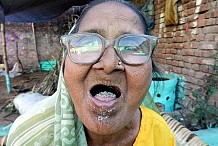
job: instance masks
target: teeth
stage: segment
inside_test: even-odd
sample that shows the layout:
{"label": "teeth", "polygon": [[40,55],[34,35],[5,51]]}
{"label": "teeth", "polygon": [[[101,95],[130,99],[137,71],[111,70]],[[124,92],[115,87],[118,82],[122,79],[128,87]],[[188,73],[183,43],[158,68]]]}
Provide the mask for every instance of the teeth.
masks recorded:
{"label": "teeth", "polygon": [[101,92],[96,95],[99,96],[106,98],[116,98],[116,95],[114,93],[105,91],[103,92]]}

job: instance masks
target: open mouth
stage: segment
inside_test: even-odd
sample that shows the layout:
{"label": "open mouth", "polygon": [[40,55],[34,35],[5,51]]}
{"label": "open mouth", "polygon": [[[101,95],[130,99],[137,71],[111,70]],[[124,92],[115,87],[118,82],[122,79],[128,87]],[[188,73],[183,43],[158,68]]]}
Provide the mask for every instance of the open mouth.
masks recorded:
{"label": "open mouth", "polygon": [[105,102],[109,101],[114,100],[120,97],[121,95],[120,89],[117,87],[113,86],[109,86],[98,84],[100,85],[95,85],[90,91],[91,95],[95,98],[101,101],[107,101]]}

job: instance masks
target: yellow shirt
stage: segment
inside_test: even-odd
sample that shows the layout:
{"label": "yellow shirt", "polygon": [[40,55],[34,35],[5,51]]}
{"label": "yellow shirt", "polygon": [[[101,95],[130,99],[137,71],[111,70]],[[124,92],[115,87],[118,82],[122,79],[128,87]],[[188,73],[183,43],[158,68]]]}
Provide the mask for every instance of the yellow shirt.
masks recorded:
{"label": "yellow shirt", "polygon": [[140,107],[140,108],[142,115],[141,123],[139,132],[133,145],[134,146],[175,146],[176,144],[176,142],[174,136],[164,119],[159,115],[155,112],[145,107],[141,106]]}

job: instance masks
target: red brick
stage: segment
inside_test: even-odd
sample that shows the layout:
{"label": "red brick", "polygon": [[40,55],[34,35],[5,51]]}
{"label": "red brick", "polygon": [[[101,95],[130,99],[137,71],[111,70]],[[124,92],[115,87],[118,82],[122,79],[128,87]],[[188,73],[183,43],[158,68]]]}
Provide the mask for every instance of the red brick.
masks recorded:
{"label": "red brick", "polygon": [[183,29],[182,31],[179,31],[175,32],[175,36],[177,37],[181,37],[184,36],[185,33]]}
{"label": "red brick", "polygon": [[168,48],[170,53],[171,53],[171,49],[174,49],[174,45],[173,44],[175,43],[170,43]]}
{"label": "red brick", "polygon": [[163,43],[159,43],[156,48],[161,48],[161,49],[165,48],[165,44]]}
{"label": "red brick", "polygon": [[182,71],[182,73],[193,77],[195,76],[195,71],[189,69],[183,68]]}
{"label": "red brick", "polygon": [[180,43],[174,43],[173,45],[175,49],[183,49],[184,48],[184,44]]}
{"label": "red brick", "polygon": [[203,72],[208,73],[209,72],[209,68],[208,65],[200,65],[199,68],[200,71]]}
{"label": "red brick", "polygon": [[164,33],[164,37],[166,38],[170,38],[168,37],[172,38],[174,36],[173,32],[166,32],[168,33]]}
{"label": "red brick", "polygon": [[188,3],[183,5],[184,9],[188,9],[195,8],[196,4],[196,2],[195,1],[191,1]]}
{"label": "red brick", "polygon": [[177,25],[177,28],[175,29],[180,30],[184,30],[184,28],[185,30],[184,25]]}
{"label": "red brick", "polygon": [[198,44],[199,43],[193,42],[186,42],[188,43],[184,43],[184,48],[186,49],[197,48]]}
{"label": "red brick", "polygon": [[165,52],[166,54],[170,54],[170,49],[166,49]]}
{"label": "red brick", "polygon": [[196,61],[196,63],[200,65],[205,64],[203,62],[203,58],[197,58]]}
{"label": "red brick", "polygon": [[178,65],[178,66],[183,67],[184,67],[184,62],[180,61]]}
{"label": "red brick", "polygon": [[191,47],[190,42],[186,42],[188,43],[184,43],[184,48],[188,49],[191,48],[190,45]]}
{"label": "red brick", "polygon": [[159,58],[159,54],[154,51],[153,54],[153,58],[156,58],[154,59]]}
{"label": "red brick", "polygon": [[198,20],[199,19],[202,20],[200,19],[205,19],[205,13],[201,14],[199,14],[198,16]]}
{"label": "red brick", "polygon": [[175,72],[177,74],[181,74],[182,73],[182,69],[178,67],[173,67],[173,72]]}
{"label": "red brick", "polygon": [[163,0],[160,4],[159,2],[159,6],[162,8],[164,8],[165,4],[165,2]]}
{"label": "red brick", "polygon": [[175,49],[170,49],[170,53],[173,54],[177,54],[177,50]]}
{"label": "red brick", "polygon": [[173,60],[171,63],[171,65],[176,66],[178,66],[178,61]]}
{"label": "red brick", "polygon": [[172,72],[174,67],[174,66],[169,65],[168,67],[167,65],[167,71]]}
{"label": "red brick", "polygon": [[189,37],[189,41],[195,41],[196,39],[196,35],[192,35]]}
{"label": "red brick", "polygon": [[212,54],[211,51],[203,51],[202,53],[202,57],[208,58],[211,57]]}
{"label": "red brick", "polygon": [[189,81],[192,85],[191,86],[193,89],[192,90],[196,88],[198,87],[193,87],[194,85],[193,84],[197,85],[195,84],[197,84],[199,79],[197,79],[194,77],[189,77],[189,79],[188,77]]}
{"label": "red brick", "polygon": [[196,78],[201,79],[206,75],[206,73],[198,72],[196,72],[195,75]]}
{"label": "red brick", "polygon": [[205,41],[215,41],[215,36],[217,35],[213,34],[206,34],[205,37]]}
{"label": "red brick", "polygon": [[189,36],[184,36],[183,38],[183,42],[188,42],[189,40]]}
{"label": "red brick", "polygon": [[166,53],[166,49],[160,49],[159,51],[160,53],[165,54]]}
{"label": "red brick", "polygon": [[208,0],[202,0],[202,4],[204,4],[212,1]]}
{"label": "red brick", "polygon": [[172,66],[172,60],[166,60],[166,64]]}
{"label": "red brick", "polygon": [[205,13],[205,19],[209,19],[210,18],[210,14],[211,14],[209,11]]}
{"label": "red brick", "polygon": [[205,20],[205,24],[206,26],[215,25],[216,23],[217,18],[210,18]]}
{"label": "red brick", "polygon": [[184,4],[190,1],[191,0],[181,0],[181,3]]}
{"label": "red brick", "polygon": [[174,55],[170,54],[164,54],[165,59],[169,60],[173,60],[174,59]]}
{"label": "red brick", "polygon": [[192,57],[187,56],[183,57],[183,59],[184,62],[193,63],[197,63],[197,61],[198,61],[196,57]]}
{"label": "red brick", "polygon": [[198,17],[197,16],[199,15],[196,14],[194,15],[189,16],[185,19],[187,19],[187,22],[191,22],[197,19]]}
{"label": "red brick", "polygon": [[199,79],[197,83],[198,86],[204,86],[205,85],[205,81],[201,79]]}
{"label": "red brick", "polygon": [[164,59],[158,59],[158,63],[162,64],[166,64],[166,60]]}
{"label": "red brick", "polygon": [[218,35],[215,36],[215,41],[218,42]]}
{"label": "red brick", "polygon": [[189,30],[186,34],[191,36],[192,35],[196,35],[200,33],[200,29],[195,28],[193,29],[189,29]]}
{"label": "red brick", "polygon": [[205,65],[213,65],[215,61],[213,60],[215,59],[209,58],[197,58],[196,61],[198,64]]}
{"label": "red brick", "polygon": [[165,38],[162,38],[158,39],[159,43],[163,43],[167,42]]}
{"label": "red brick", "polygon": [[198,49],[209,50],[213,50],[217,49],[218,45],[218,43],[216,42],[202,42],[204,43],[199,43],[198,48]]}
{"label": "red brick", "polygon": [[182,43],[183,41],[183,37],[176,37],[174,40],[175,43]]}
{"label": "red brick", "polygon": [[209,10],[210,8],[210,4],[208,3],[206,4],[204,4],[200,6],[200,11],[201,13]]}
{"label": "red brick", "polygon": [[182,56],[180,55],[175,55],[175,60],[180,61],[182,60]]}
{"label": "red brick", "polygon": [[211,13],[210,17],[214,17],[212,18],[218,17],[218,9],[214,9],[216,10],[212,10]]}
{"label": "red brick", "polygon": [[189,56],[193,56],[195,52],[195,50],[193,49],[186,49],[182,50],[182,55]]}
{"label": "red brick", "polygon": [[203,41],[204,40],[204,36],[206,35],[200,34],[198,36],[197,34],[196,41]]}
{"label": "red brick", "polygon": [[200,57],[201,55],[202,57],[202,50],[197,49],[196,51],[195,49],[194,56]]}
{"label": "red brick", "polygon": [[172,45],[174,41],[174,38],[166,38],[167,42],[168,43]]}
{"label": "red brick", "polygon": [[187,15],[189,16],[195,13],[195,8],[192,8],[187,10]]}
{"label": "red brick", "polygon": [[188,69],[191,69],[191,63],[184,63],[184,67]]}
{"label": "red brick", "polygon": [[196,71],[199,71],[199,65],[197,64],[192,64],[192,67],[191,68]]}
{"label": "red brick", "polygon": [[204,24],[206,24],[204,19],[200,19],[199,21],[198,19],[197,25],[198,27],[202,27],[206,25]]}

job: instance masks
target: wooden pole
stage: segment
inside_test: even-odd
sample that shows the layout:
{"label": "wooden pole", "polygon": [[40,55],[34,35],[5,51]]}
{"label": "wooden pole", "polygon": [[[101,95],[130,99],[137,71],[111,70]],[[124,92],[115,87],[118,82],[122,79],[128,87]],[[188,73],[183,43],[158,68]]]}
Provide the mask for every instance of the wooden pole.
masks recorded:
{"label": "wooden pole", "polygon": [[7,55],[6,46],[5,31],[5,24],[3,21],[1,24],[2,39],[3,56],[3,60],[5,65],[5,74],[7,89],[8,93],[10,93],[12,91],[10,77],[8,68]]}
{"label": "wooden pole", "polygon": [[[36,52],[37,62],[38,64],[36,65],[39,65],[39,54],[37,48],[36,36],[35,31],[34,23],[31,23],[33,35],[33,37],[34,41],[33,39],[35,46],[35,48],[34,48]],[[37,67],[38,69],[38,66]]]}

